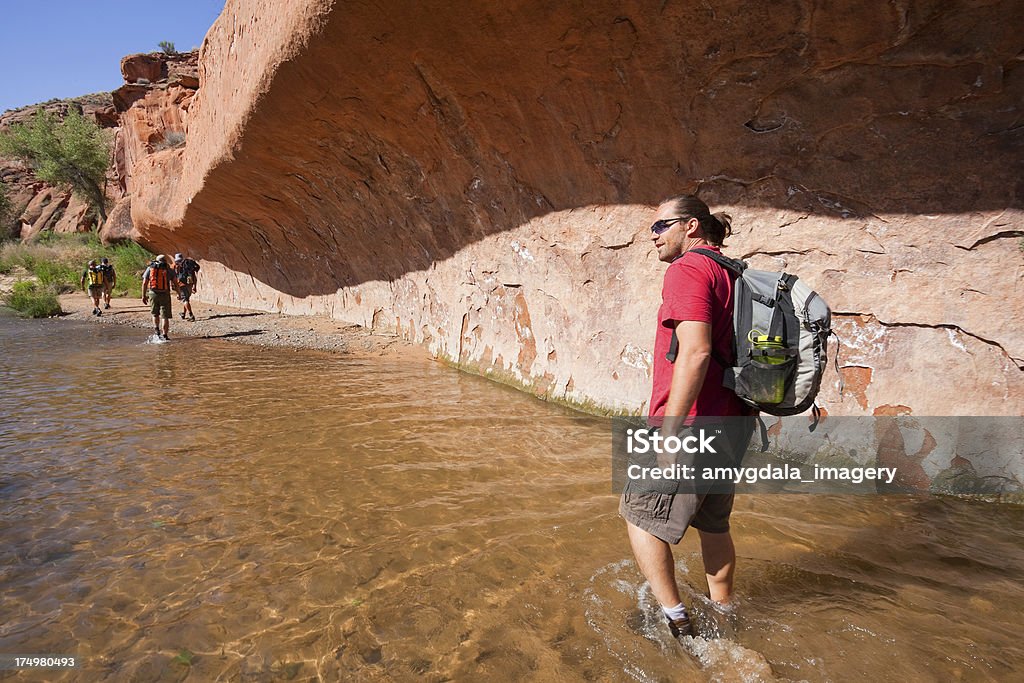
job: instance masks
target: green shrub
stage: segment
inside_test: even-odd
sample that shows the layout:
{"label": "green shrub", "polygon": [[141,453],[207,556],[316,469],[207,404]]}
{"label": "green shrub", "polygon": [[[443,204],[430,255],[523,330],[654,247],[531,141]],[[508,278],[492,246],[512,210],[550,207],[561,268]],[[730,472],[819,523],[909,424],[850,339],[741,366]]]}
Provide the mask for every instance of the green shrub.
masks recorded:
{"label": "green shrub", "polygon": [[17,268],[21,268],[31,272],[34,268],[38,255],[37,251],[26,245],[16,242],[11,242],[4,244],[0,250],[0,272],[8,273]]}
{"label": "green shrub", "polygon": [[125,295],[133,297],[141,297],[141,278],[145,269],[155,256],[136,243],[132,242],[126,242],[107,249],[107,256],[115,268],[117,275],[117,292],[121,295]]}
{"label": "green shrub", "polygon": [[0,273],[7,274],[9,273],[17,267],[22,265],[17,257],[11,253],[10,244],[3,247],[0,251]]}
{"label": "green shrub", "polygon": [[48,285],[42,285],[29,281],[19,281],[14,284],[12,291],[3,298],[4,304],[17,311],[24,317],[37,318],[48,317],[61,314],[62,310],[57,297],[57,293],[53,287]]}
{"label": "green shrub", "polygon": [[2,183],[0,183],[0,223],[4,223],[6,221],[8,213],[12,210],[11,202],[7,194],[6,186]]}
{"label": "green shrub", "polygon": [[61,293],[76,290],[80,285],[80,271],[64,263],[53,261],[39,261],[32,270],[42,285],[50,285],[56,291]]}
{"label": "green shrub", "polygon": [[177,132],[173,131],[165,134],[163,139],[154,145],[154,150],[157,151],[168,149],[178,148],[184,146],[186,142],[186,134],[183,132]]}
{"label": "green shrub", "polygon": [[97,236],[91,233],[63,234],[45,233],[32,243],[9,242],[0,248],[0,272],[8,273],[19,266],[39,279],[41,283],[55,286],[56,291],[80,289],[81,276],[89,260],[109,258],[117,274],[116,295],[141,297],[141,274],[154,256],[137,244],[130,242],[108,247],[101,244]]}

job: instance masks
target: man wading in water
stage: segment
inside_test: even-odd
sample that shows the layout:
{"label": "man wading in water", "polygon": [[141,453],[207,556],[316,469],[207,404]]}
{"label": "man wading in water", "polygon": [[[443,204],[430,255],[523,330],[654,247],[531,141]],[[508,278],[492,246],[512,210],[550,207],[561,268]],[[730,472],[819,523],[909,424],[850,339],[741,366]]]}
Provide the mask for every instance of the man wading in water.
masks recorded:
{"label": "man wading in water", "polygon": [[[142,299],[143,305],[149,303],[148,299],[152,298],[151,310],[154,321],[155,334],[165,340],[169,340],[169,321],[172,315],[170,293],[172,286],[177,292],[179,285],[174,271],[170,266],[170,259],[165,255],[159,255],[145,270],[142,280]],[[163,319],[163,333],[160,332],[160,320],[161,314]]]}
{"label": "man wading in water", "polygon": [[[650,233],[660,260],[670,264],[665,274],[655,345],[652,398],[650,404],[652,423],[662,422],[661,433],[668,437],[699,417],[733,417],[726,429],[730,453],[716,451],[723,467],[739,463],[753,432],[753,419],[737,420],[735,416],[747,416],[751,413],[732,391],[722,386],[724,368],[712,358],[733,358],[733,282],[729,272],[707,256],[689,251],[697,247],[718,251],[731,232],[730,216],[722,213],[712,215],[704,202],[690,195],[669,199],[658,207]],[[710,597],[716,603],[726,605],[732,596],[735,550],[728,526],[734,495],[731,489],[724,493],[631,491],[628,484],[620,500],[620,513],[627,522],[628,536],[637,562],[667,618],[674,637],[693,635],[693,627],[677,587],[671,544],[678,544],[689,525],[698,530]],[[674,330],[679,340],[678,354],[674,363],[666,359]]]}

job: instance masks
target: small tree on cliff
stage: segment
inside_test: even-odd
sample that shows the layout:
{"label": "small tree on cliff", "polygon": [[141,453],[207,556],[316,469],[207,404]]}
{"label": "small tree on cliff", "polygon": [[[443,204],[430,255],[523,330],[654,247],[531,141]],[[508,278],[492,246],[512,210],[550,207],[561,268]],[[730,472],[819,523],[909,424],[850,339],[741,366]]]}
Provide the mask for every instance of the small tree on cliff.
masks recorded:
{"label": "small tree on cliff", "polygon": [[158,46],[164,54],[172,55],[177,54],[174,42],[166,41],[159,41]]}
{"label": "small tree on cliff", "polygon": [[32,167],[37,177],[50,184],[69,187],[93,205],[102,224],[106,219],[105,197],[102,189],[110,156],[110,145],[104,133],[95,122],[87,119],[73,109],[59,122],[55,116],[40,109],[28,123],[12,125],[6,134],[0,135],[0,154],[24,160]]}

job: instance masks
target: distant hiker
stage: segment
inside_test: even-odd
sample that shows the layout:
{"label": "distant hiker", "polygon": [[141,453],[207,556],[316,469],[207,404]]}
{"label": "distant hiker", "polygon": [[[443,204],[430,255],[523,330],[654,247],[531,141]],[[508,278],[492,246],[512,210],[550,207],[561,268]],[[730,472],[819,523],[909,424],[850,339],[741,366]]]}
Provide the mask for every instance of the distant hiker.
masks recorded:
{"label": "distant hiker", "polygon": [[110,302],[112,293],[116,283],[116,273],[113,264],[110,263],[108,258],[104,257],[101,261],[100,267],[103,271],[104,275],[104,289],[103,296],[105,309],[110,309]]}
{"label": "distant hiker", "polygon": [[199,264],[194,260],[177,253],[174,258],[174,268],[179,283],[178,298],[183,304],[183,309],[180,314],[183,321],[187,317],[192,323],[196,320],[191,307],[190,298],[193,292],[197,291]]}
{"label": "distant hiker", "polygon": [[[172,288],[177,291],[179,287],[175,272],[171,266],[169,257],[165,255],[158,255],[149,265],[143,274],[142,281],[142,299],[143,305],[149,303],[147,294],[151,295],[152,300],[151,309],[154,321],[155,334],[165,340],[169,339],[169,321],[172,315],[170,293]],[[163,334],[160,330],[160,317],[163,317]]]}
{"label": "distant hiker", "polygon": [[100,303],[100,299],[104,292],[105,282],[105,273],[95,259],[89,261],[87,267],[83,272],[81,278],[81,285],[84,290],[88,280],[88,293],[94,304],[93,315],[97,316],[101,315]]}
{"label": "distant hiker", "polygon": [[[715,358],[731,359],[733,354],[733,280],[728,271],[712,259],[689,251],[699,247],[717,252],[731,232],[731,218],[723,213],[712,215],[705,203],[694,196],[681,196],[666,201],[658,207],[650,233],[660,261],[670,264],[665,273],[656,334],[650,416],[665,437],[676,434],[699,417],[732,418],[726,429],[728,451],[715,454],[723,466],[737,465],[750,441],[754,424],[750,409],[730,390],[722,386],[724,367]],[[680,597],[670,543],[677,545],[690,525],[698,530],[710,597],[713,602],[726,605],[732,596],[735,550],[729,529],[734,493],[684,492],[664,493],[631,489],[628,482],[618,509],[627,522],[628,535],[638,565],[663,609],[674,637],[694,634],[689,615]],[[667,357],[674,331],[678,341],[678,350],[672,362]]]}

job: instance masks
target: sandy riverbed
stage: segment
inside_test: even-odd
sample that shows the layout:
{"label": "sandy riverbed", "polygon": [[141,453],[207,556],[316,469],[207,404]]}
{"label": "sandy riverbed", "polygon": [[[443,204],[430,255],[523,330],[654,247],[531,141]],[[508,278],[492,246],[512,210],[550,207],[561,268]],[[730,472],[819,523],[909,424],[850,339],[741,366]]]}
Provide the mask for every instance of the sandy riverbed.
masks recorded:
{"label": "sandy riverbed", "polygon": [[[347,353],[382,355],[392,353],[408,353],[420,359],[429,359],[429,354],[425,350],[396,336],[371,332],[362,327],[323,317],[286,315],[207,304],[193,300],[196,323],[180,319],[181,303],[172,299],[172,307],[175,316],[170,323],[170,340],[181,337],[217,338],[264,346],[273,346]],[[110,310],[103,310],[100,317],[92,315],[93,301],[83,293],[61,295],[60,303],[67,319],[87,320],[100,324],[117,324],[140,328],[140,334],[152,332],[153,320],[148,307],[136,298],[114,298]]]}

